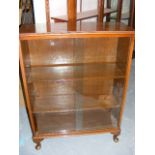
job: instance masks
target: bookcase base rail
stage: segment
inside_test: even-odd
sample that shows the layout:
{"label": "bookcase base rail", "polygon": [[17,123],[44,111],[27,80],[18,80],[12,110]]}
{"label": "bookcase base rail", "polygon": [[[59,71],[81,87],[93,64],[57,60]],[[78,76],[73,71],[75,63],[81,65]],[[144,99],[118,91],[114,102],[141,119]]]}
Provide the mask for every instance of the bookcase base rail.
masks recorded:
{"label": "bookcase base rail", "polygon": [[115,141],[116,143],[119,142],[118,136],[120,135],[120,129],[116,128],[114,128],[112,129],[97,130],[93,131],[89,130],[85,131],[71,131],[65,134],[63,133],[64,134],[60,133],[48,133],[40,134],[36,133],[33,137],[33,142],[36,143],[36,147],[35,145],[36,150],[42,149],[41,148],[41,141],[42,141],[47,138],[58,137],[65,137],[74,136],[85,135],[98,134],[102,134],[111,133],[113,136],[114,143]]}

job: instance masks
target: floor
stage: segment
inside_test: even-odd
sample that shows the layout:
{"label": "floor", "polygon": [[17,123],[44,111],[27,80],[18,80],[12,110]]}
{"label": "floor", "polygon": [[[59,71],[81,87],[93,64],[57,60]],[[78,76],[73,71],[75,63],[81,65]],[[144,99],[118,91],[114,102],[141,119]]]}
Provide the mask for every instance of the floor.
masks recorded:
{"label": "floor", "polygon": [[53,138],[42,141],[42,147],[39,151],[35,150],[35,145],[32,140],[31,137],[32,137],[30,127],[28,121],[27,115],[24,107],[20,107],[20,130],[19,149],[20,155],[65,155],[63,154],[70,155],[134,155],[134,149],[135,151],[134,145],[135,139],[134,141],[135,119],[135,62],[133,59],[132,66],[129,84],[125,109],[124,115],[122,123],[122,132],[120,137],[118,138],[120,139],[119,143],[114,143],[112,139],[112,135],[110,134],[88,135],[90,136],[75,136],[64,138]]}

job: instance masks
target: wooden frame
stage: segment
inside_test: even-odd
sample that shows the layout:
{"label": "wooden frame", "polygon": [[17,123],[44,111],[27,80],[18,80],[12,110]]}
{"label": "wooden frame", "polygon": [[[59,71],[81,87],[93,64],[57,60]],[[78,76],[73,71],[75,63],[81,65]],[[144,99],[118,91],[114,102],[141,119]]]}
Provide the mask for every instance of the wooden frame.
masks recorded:
{"label": "wooden frame", "polygon": [[[77,26],[74,31],[70,31],[66,27],[66,31],[61,32],[61,29],[56,31],[52,33],[52,28],[50,34],[48,31],[43,33],[39,33],[34,30],[33,26],[29,26],[31,27],[29,28],[26,26],[22,26],[20,29],[20,46],[19,50],[20,54],[20,64],[22,79],[26,101],[26,105],[30,122],[33,135],[33,141],[37,144],[35,149],[39,149],[41,146],[40,142],[44,139],[49,137],[58,136],[66,136],[75,135],[88,134],[109,133],[113,134],[114,141],[118,143],[118,137],[116,137],[120,134],[121,130],[121,123],[123,115],[123,113],[125,105],[125,100],[127,91],[129,76],[131,63],[132,59],[132,55],[134,44],[134,33],[131,29],[126,26],[122,25],[123,24],[111,25],[102,24],[101,23],[99,31],[96,26],[96,30],[88,31],[81,29],[81,32],[75,30],[79,28]],[[93,130],[89,129],[85,130],[85,129],[77,131],[67,131],[62,133],[58,132],[43,133],[39,133],[37,127],[33,114],[33,110],[31,106],[31,102],[30,97],[28,85],[28,80],[26,75],[27,73],[25,69],[23,50],[21,46],[22,41],[41,40],[48,39],[52,40],[53,39],[59,39],[59,40],[75,38],[77,39],[88,38],[105,38],[103,37],[114,38],[120,37],[119,38],[129,37],[130,39],[130,45],[128,53],[128,58],[126,68],[124,87],[122,97],[122,101],[120,105],[120,109],[118,122],[117,123],[117,127],[108,127],[106,128]],[[69,64],[70,67],[73,64]],[[100,24],[98,22],[97,26]],[[63,31],[65,29],[63,28],[62,28]],[[91,25],[93,24],[89,24],[87,25]],[[88,26],[87,28],[90,30]],[[50,26],[53,27],[55,26]]]}
{"label": "wooden frame", "polygon": [[32,131],[33,135],[35,134],[36,126],[35,128],[35,123],[34,119],[32,115],[32,111],[30,103],[29,92],[28,93],[27,81],[25,73],[25,69],[23,60],[23,56],[21,48],[21,46],[19,43],[19,53],[20,65],[22,80],[24,88],[24,92],[26,101],[26,106],[28,110],[27,109],[29,118]]}

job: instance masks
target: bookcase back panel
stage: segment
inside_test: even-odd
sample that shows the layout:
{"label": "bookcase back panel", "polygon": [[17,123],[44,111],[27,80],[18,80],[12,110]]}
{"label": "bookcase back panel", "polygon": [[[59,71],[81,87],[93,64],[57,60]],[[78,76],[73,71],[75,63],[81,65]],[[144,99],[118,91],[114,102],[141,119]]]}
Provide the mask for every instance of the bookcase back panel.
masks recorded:
{"label": "bookcase back panel", "polygon": [[[36,118],[37,129],[37,133],[40,134],[56,133],[61,134],[68,134],[73,131],[77,131],[96,130],[117,128],[117,119],[114,118],[112,114],[112,111],[99,109],[94,109],[96,110],[77,111],[66,112],[54,113],[48,113],[44,114],[42,113],[34,114],[35,120]],[[112,109],[115,111],[116,111],[116,109]]]}
{"label": "bookcase back panel", "polygon": [[124,84],[124,80],[122,79],[114,79],[116,80],[110,79],[107,80],[103,79],[89,80],[85,80],[79,79],[81,80],[61,81],[40,81],[34,82],[29,84],[29,89],[31,101],[32,108],[34,113],[58,112],[62,112],[93,109],[95,108],[98,109],[104,109],[109,108],[120,107],[120,106],[122,99],[122,95]]}
{"label": "bookcase back panel", "polygon": [[22,41],[22,46],[24,53],[25,60],[25,64],[28,66],[50,65],[57,64],[57,65],[83,63],[93,63],[106,62],[104,63],[111,62],[121,62],[123,63],[127,61],[127,57],[129,49],[130,42],[130,38],[120,38],[114,37],[116,38],[87,38],[65,39],[60,39],[44,40],[46,39],[36,40]]}

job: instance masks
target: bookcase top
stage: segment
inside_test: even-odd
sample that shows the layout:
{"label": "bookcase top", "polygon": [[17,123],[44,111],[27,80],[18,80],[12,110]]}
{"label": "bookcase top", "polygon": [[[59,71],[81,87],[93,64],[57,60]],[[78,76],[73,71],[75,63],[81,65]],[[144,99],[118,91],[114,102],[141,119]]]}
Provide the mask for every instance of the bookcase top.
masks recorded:
{"label": "bookcase top", "polygon": [[19,30],[20,34],[20,36],[19,34],[21,40],[42,38],[43,39],[47,37],[48,36],[49,38],[52,37],[58,38],[63,37],[68,38],[87,37],[111,36],[115,36],[114,35],[118,37],[120,36],[124,37],[127,35],[134,35],[134,30],[126,25],[122,23],[110,22],[101,23],[93,22],[77,22],[76,25],[71,23],[63,22],[63,23],[37,24],[22,25]]}

